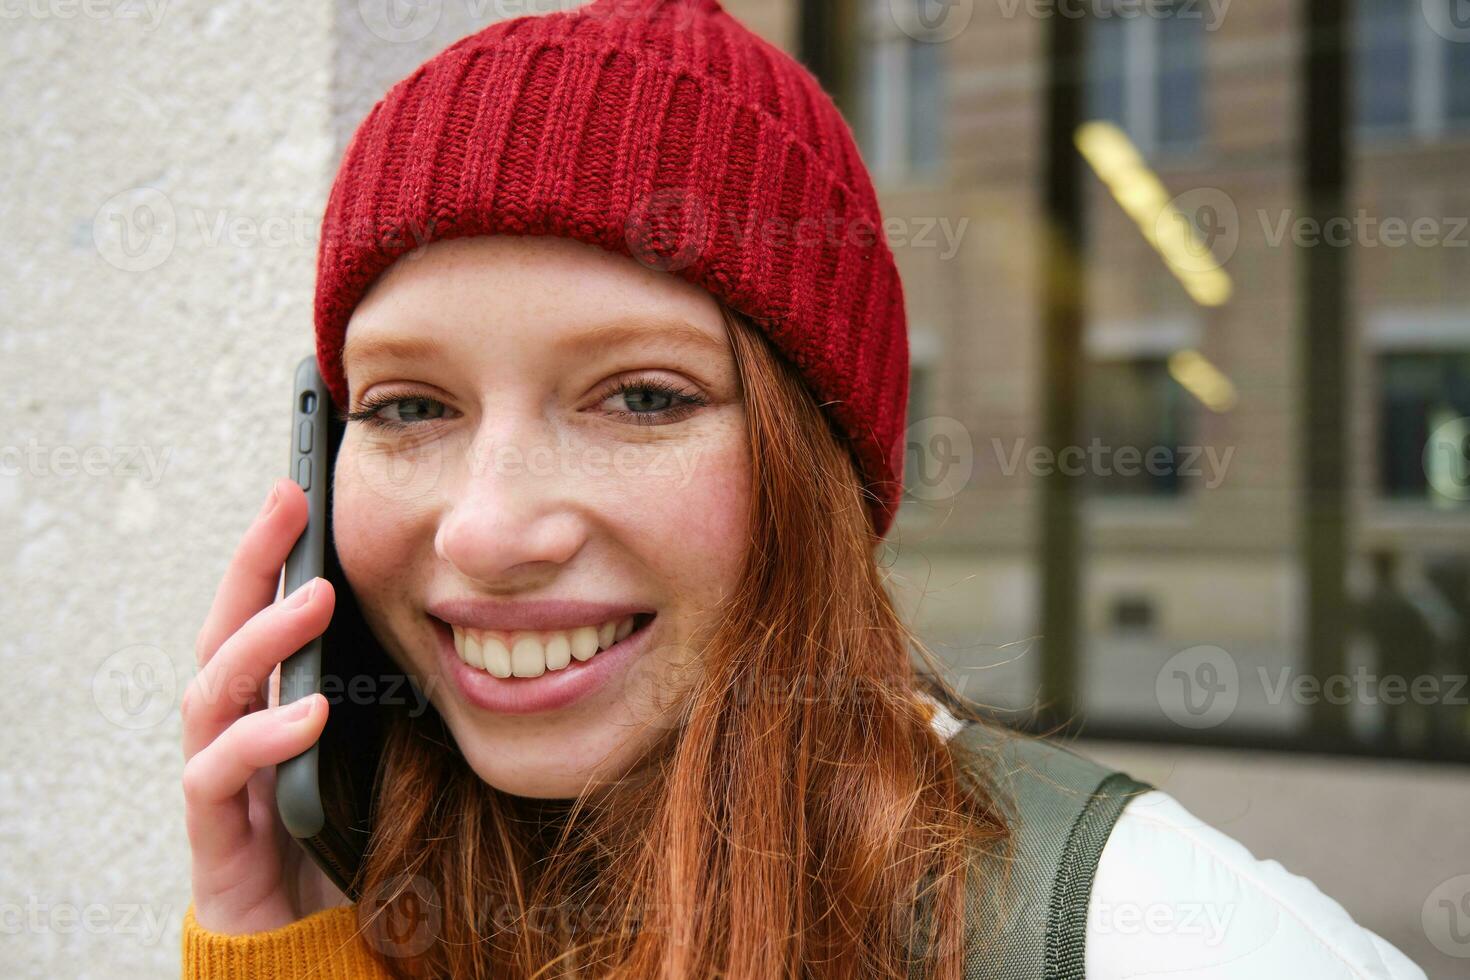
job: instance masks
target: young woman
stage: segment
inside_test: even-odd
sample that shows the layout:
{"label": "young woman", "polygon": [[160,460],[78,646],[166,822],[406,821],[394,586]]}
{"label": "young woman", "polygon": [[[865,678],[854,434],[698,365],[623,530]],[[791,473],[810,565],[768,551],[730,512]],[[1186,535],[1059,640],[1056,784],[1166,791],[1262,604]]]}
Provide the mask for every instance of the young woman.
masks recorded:
{"label": "young woman", "polygon": [[[278,570],[307,519],[301,488],[280,480],[241,542],[199,636],[200,671],[182,703],[193,900],[184,922],[185,977],[820,977],[1423,976],[1411,963],[1311,886],[1192,819],[1170,798],[1063,750],[979,724],[939,678],[938,666],[896,616],[873,555],[899,501],[908,364],[902,292],[869,180],[841,117],[803,68],[734,22],[715,2],[598,2],[566,13],[501,22],[448,48],[392,89],[364,121],[347,152],[324,218],[316,315],[318,363],[346,422],[333,473],[334,543],[350,596],[320,579],[276,602]],[[275,815],[269,772],[319,738],[329,709],[319,696],[277,708],[210,694],[260,688],[280,661],[349,610],[365,627],[360,656],[408,674],[430,705],[374,703],[373,833],[351,906],[287,839]]]}

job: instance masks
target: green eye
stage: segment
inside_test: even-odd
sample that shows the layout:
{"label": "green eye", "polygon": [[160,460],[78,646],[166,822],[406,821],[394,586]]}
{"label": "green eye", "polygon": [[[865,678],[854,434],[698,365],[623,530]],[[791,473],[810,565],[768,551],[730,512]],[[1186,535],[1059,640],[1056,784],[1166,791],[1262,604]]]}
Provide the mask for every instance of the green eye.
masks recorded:
{"label": "green eye", "polygon": [[613,415],[636,424],[665,424],[682,420],[708,402],[698,391],[687,391],[680,386],[660,379],[647,378],[622,382],[604,397],[604,402],[620,399],[625,408],[612,410]]}
{"label": "green eye", "polygon": [[[396,429],[408,428],[416,423],[435,420],[443,416],[444,405],[434,399],[419,396],[399,397],[389,395],[365,401],[362,408],[346,415],[348,421],[363,422],[375,428]],[[397,419],[385,416],[384,410],[396,410]]]}

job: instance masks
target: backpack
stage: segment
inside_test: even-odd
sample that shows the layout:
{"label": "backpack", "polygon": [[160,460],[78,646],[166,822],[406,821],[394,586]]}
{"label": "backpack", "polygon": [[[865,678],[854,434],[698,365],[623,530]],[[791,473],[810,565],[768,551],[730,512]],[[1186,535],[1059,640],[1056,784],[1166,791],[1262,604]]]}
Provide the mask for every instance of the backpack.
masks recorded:
{"label": "backpack", "polygon": [[[966,721],[949,742],[977,751],[987,766],[984,778],[999,793],[1012,833],[1008,880],[1003,890],[999,884],[1007,869],[995,855],[978,855],[967,875],[964,980],[1079,980],[1083,979],[1088,902],[1100,855],[1117,818],[1131,798],[1154,788],[1119,771],[1108,769],[1063,746],[1028,735]],[[927,901],[920,900],[918,923],[928,926]],[[911,977],[917,978],[922,956],[911,960]]]}

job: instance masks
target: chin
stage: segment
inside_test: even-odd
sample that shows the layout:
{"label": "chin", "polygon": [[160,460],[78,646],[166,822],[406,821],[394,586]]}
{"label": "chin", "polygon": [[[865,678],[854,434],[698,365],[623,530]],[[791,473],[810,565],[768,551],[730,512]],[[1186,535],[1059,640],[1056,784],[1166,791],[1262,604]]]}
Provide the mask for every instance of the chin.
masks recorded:
{"label": "chin", "polygon": [[547,738],[534,732],[523,735],[487,734],[461,735],[450,728],[470,768],[487,784],[505,793],[532,799],[573,799],[589,789],[595,790],[617,780],[631,765],[633,753],[630,746],[617,744],[616,729],[586,734],[579,739],[585,747],[582,751],[561,749],[564,739],[556,738],[556,751],[547,752]]}

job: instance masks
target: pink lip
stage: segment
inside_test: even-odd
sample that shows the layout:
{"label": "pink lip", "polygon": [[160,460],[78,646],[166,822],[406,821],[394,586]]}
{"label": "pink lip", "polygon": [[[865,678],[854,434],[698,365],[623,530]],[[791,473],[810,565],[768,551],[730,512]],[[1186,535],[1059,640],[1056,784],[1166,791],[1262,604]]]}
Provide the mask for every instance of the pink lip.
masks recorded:
{"label": "pink lip", "polygon": [[655,609],[630,603],[603,603],[565,599],[499,601],[473,598],[439,600],[425,607],[429,614],[447,623],[481,630],[518,631],[570,630],[585,625],[603,623],[639,613],[654,613]]}
{"label": "pink lip", "polygon": [[476,707],[496,713],[519,715],[553,711],[578,702],[602,687],[648,649],[652,619],[642,623],[633,633],[586,661],[572,660],[566,668],[549,670],[534,678],[515,677],[501,678],[465,663],[455,649],[451,627],[445,622],[435,618],[433,625],[438,641],[440,657],[444,672],[451,678],[463,698]]}

